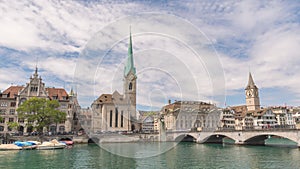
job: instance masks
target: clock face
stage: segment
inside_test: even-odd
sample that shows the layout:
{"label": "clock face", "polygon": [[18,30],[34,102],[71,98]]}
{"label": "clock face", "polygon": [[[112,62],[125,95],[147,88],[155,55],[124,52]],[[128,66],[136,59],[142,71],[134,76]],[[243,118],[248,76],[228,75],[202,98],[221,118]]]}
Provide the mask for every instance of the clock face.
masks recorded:
{"label": "clock face", "polygon": [[246,92],[246,96],[249,97],[253,96],[252,95],[252,91],[251,90],[247,90]]}

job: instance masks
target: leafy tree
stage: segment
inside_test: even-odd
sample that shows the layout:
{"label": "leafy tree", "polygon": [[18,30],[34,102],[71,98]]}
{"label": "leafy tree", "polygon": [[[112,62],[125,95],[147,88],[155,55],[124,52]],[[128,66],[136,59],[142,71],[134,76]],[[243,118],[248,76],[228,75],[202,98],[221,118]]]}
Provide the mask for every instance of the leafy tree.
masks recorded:
{"label": "leafy tree", "polygon": [[19,128],[19,123],[15,122],[7,122],[8,127],[12,129],[13,130],[17,130],[18,126]]}
{"label": "leafy tree", "polygon": [[37,131],[42,132],[44,127],[50,128],[48,127],[52,124],[56,124],[56,127],[58,122],[65,120],[66,116],[66,113],[58,110],[59,104],[57,100],[47,100],[43,98],[38,98],[34,97],[25,101],[17,110],[18,114],[18,118],[28,119],[26,120],[31,123],[35,124],[33,125],[29,123],[26,126],[31,125],[37,129]]}

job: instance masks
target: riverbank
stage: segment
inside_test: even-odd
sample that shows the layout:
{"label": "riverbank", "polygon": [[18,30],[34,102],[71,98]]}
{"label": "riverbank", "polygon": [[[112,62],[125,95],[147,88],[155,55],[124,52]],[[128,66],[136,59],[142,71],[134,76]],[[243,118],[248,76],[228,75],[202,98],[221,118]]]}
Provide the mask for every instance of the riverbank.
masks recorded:
{"label": "riverbank", "polygon": [[[124,135],[113,133],[109,133],[111,134],[103,134],[90,136],[90,137],[86,135],[79,136],[75,135],[68,135],[46,136],[22,136],[14,137],[10,138],[10,143],[13,143],[15,141],[38,141],[40,142],[54,140],[52,139],[60,140],[65,139],[67,138],[72,140],[75,144],[79,144],[96,143],[96,144],[103,143],[124,143],[147,142],[161,142],[159,134],[136,134]],[[282,138],[283,137],[270,137],[266,139],[260,144],[257,144],[258,145],[272,146],[289,147],[298,147],[296,143],[290,140]],[[203,143],[212,143],[227,144],[248,145],[246,144],[238,144],[234,142],[235,141],[227,137],[223,137],[225,138],[221,139],[211,140],[211,139]],[[176,143],[177,142],[181,141],[186,142],[193,142],[197,141],[188,135],[187,136],[182,138],[182,140],[176,140]],[[175,141],[169,140],[166,142],[175,142]],[[251,144],[251,145],[255,145],[255,144]]]}

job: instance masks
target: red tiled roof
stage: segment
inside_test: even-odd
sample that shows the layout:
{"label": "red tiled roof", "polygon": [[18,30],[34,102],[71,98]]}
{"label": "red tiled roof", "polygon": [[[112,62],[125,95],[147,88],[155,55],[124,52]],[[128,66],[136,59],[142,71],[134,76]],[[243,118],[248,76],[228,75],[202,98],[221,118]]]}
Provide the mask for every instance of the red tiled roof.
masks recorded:
{"label": "red tiled roof", "polygon": [[64,100],[63,97],[66,97],[67,100],[68,95],[65,89],[61,88],[46,88],[47,93],[48,91],[48,95],[52,100],[54,95],[56,98],[57,96],[57,100]]}
{"label": "red tiled roof", "polygon": [[105,103],[112,103],[112,94],[102,94],[97,100],[100,104]]}
{"label": "red tiled roof", "polygon": [[3,93],[3,94],[7,94],[8,96],[6,97],[11,98],[15,98],[15,95],[17,95],[19,91],[23,89],[25,87],[21,86],[10,86],[10,87],[6,89]]}

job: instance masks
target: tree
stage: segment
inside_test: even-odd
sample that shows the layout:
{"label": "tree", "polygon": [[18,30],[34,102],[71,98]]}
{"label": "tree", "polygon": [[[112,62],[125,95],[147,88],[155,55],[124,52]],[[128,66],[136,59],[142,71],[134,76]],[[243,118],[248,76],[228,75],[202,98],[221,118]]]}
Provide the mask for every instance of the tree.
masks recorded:
{"label": "tree", "polygon": [[49,129],[50,125],[55,123],[57,127],[58,122],[65,120],[66,116],[66,113],[58,110],[59,104],[60,103],[56,100],[47,100],[43,98],[38,98],[34,97],[25,101],[17,110],[18,114],[18,118],[27,119],[27,126],[33,126],[37,131],[42,132],[44,127],[46,127]]}
{"label": "tree", "polygon": [[19,123],[15,122],[7,122],[8,127],[12,129],[13,130],[17,130],[19,126]]}

